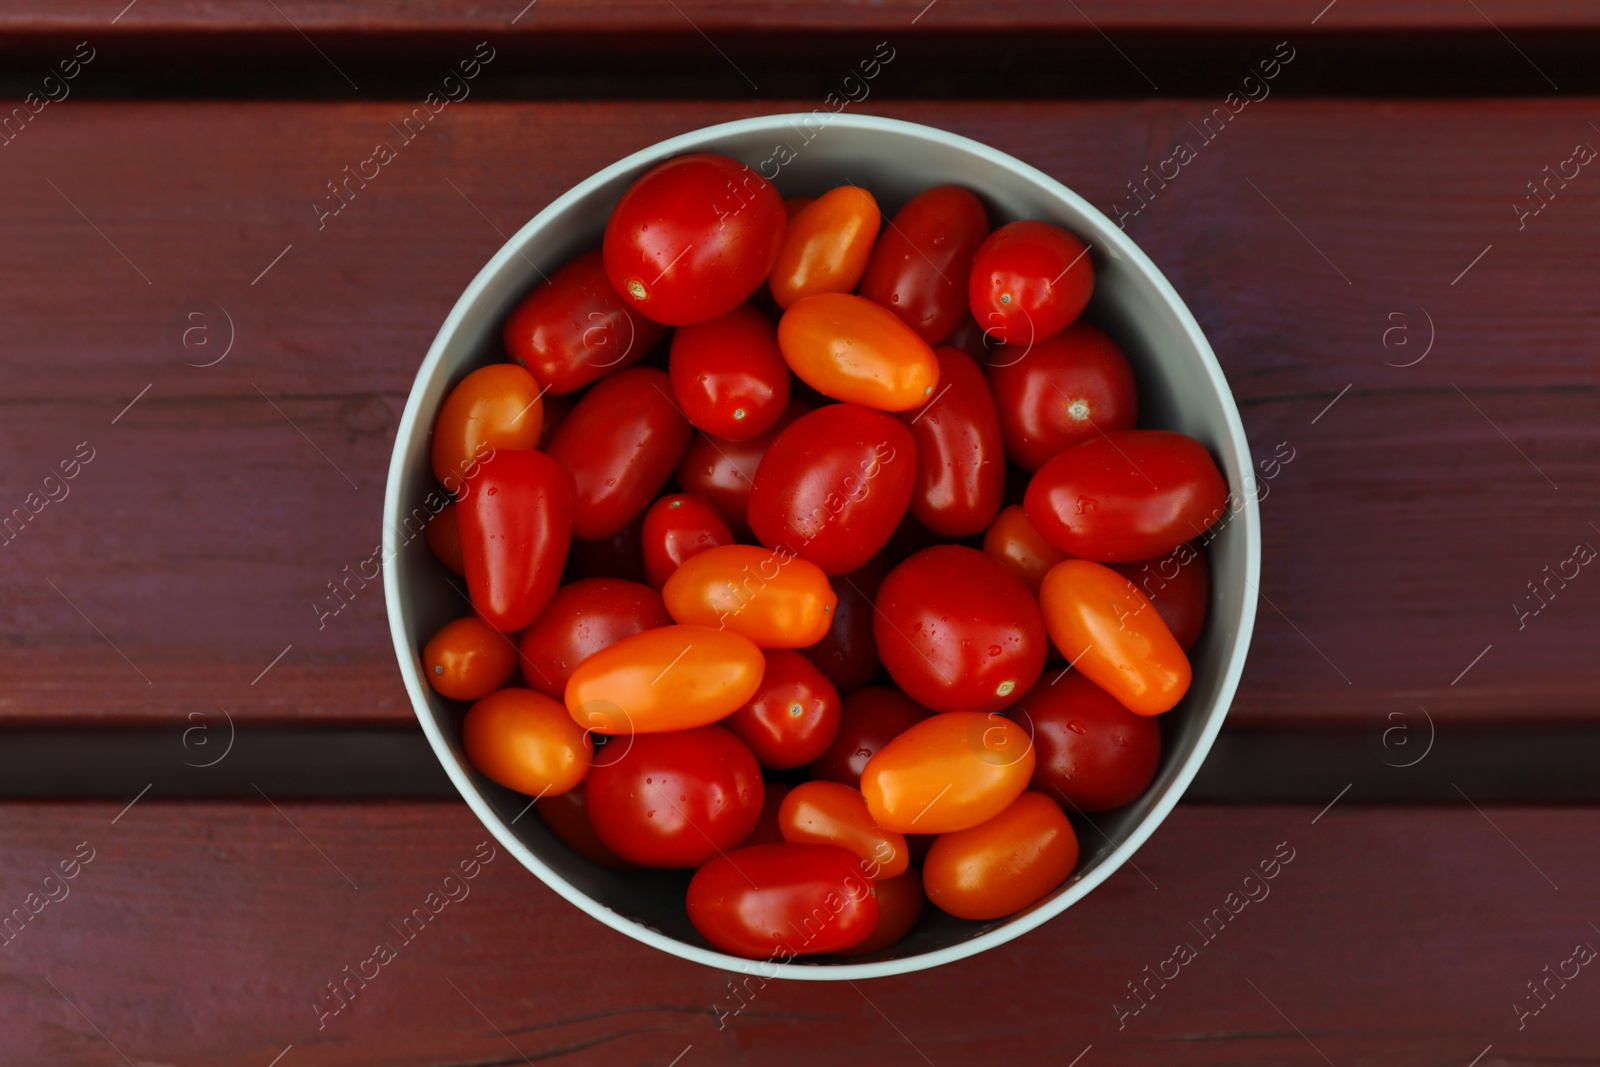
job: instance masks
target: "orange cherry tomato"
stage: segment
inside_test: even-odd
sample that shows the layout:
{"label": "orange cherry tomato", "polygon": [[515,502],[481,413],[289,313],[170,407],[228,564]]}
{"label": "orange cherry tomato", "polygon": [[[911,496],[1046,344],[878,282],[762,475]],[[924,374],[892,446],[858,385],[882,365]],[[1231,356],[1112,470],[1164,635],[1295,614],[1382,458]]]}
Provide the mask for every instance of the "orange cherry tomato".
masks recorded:
{"label": "orange cherry tomato", "polygon": [[834,955],[857,956],[872,954],[896,944],[915,926],[923,911],[926,901],[920,871],[909,870],[899,876],[874,882],[874,893],[879,903],[879,917],[873,931],[865,940],[850,948],[836,951]]}
{"label": "orange cherry tomato", "polygon": [[801,299],[786,310],[778,326],[779,347],[790,368],[804,382],[828,397],[885,411],[905,411],[921,405],[933,395],[939,379],[939,365],[933,349],[892,312],[864,298],[843,293],[823,293]]}
{"label": "orange cherry tomato", "polygon": [[424,673],[433,689],[442,695],[454,699],[473,701],[480,700],[504,686],[516,667],[518,652],[511,638],[489,626],[477,616],[467,616],[448,623],[431,637],[423,649]]}
{"label": "orange cherry tomato", "polygon": [[868,761],[859,786],[877,826],[902,833],[948,833],[977,825],[1000,813],[1026,789],[1037,761],[1028,734],[1022,727],[996,714],[951,711],[921,721],[891,741]]}
{"label": "orange cherry tomato", "polygon": [[457,505],[452,502],[447,504],[430,520],[425,528],[425,536],[430,549],[443,565],[456,574],[465,576],[465,566],[456,514]]}
{"label": "orange cherry tomato", "polygon": [[1073,828],[1059,806],[1045,794],[1026,791],[1001,813],[975,827],[938,836],[927,854],[921,878],[929,900],[945,911],[962,919],[987,920],[1008,916],[1041,900],[1069,877],[1077,863],[1080,849]]}
{"label": "orange cherry tomato", "polygon": [[1039,594],[1048,632],[1057,647],[1082,673],[1136,714],[1155,715],[1171,709],[1183,696],[1191,683],[1191,667],[1184,653],[1154,605],[1124,576],[1099,563],[1071,558],[1053,567],[1045,576]]}
{"label": "orange cherry tomato", "polygon": [[688,624],[654,628],[625,638],[589,656],[574,670],[565,690],[565,703],[572,720],[593,732],[608,735],[677,731],[714,723],[744,705],[758,689],[766,666],[761,650],[748,639],[730,631]]}
{"label": "orange cherry tomato", "polygon": [[459,382],[442,403],[433,428],[432,467],[435,475],[450,492],[458,494],[473,467],[500,449],[534,449],[539,443],[543,422],[541,386],[531,373],[519,365],[507,363],[480,368]]}
{"label": "orange cherry tomato", "polygon": [[792,842],[834,844],[849,850],[861,858],[863,875],[872,880],[893,878],[905,872],[909,863],[907,844],[902,834],[884,829],[875,823],[859,790],[835,782],[811,781],[796,785],[782,801],[778,817],[779,828],[785,840]]}
{"label": "orange cherry tomato", "polygon": [[506,688],[491,694],[471,706],[462,722],[462,742],[468,760],[487,777],[501,785],[529,795],[549,796],[566,792],[585,780],[594,752],[592,739],[574,722],[560,703],[541,693],[521,688]]}
{"label": "orange cherry tomato", "polygon": [[724,629],[745,636],[762,649],[802,648],[817,643],[828,632],[838,600],[822,568],[781,548],[732,544],[714,547],[689,558],[674,571],[661,590],[668,611],[677,622]]}
{"label": "orange cherry tomato", "polygon": [[780,252],[768,280],[773,297],[780,308],[788,308],[802,298],[820,293],[849,293],[855,289],[865,271],[881,225],[881,215],[875,199],[868,191],[848,184],[833,189],[800,208],[790,220]]}
{"label": "orange cherry tomato", "polygon": [[1045,540],[1028,520],[1021,504],[1003,508],[984,536],[983,550],[1010,569],[1036,597],[1045,574],[1055,565],[1071,557]]}

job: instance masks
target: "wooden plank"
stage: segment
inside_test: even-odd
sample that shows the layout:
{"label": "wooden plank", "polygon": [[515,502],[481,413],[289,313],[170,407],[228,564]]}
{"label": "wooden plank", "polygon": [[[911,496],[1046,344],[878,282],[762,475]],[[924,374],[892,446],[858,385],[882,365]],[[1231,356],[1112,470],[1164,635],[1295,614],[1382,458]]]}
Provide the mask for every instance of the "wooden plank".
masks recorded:
{"label": "wooden plank", "polygon": [[[1600,891],[1600,865],[1590,844],[1600,827],[1595,809],[1447,807],[1365,810],[1346,798],[1333,807],[1181,807],[1132,862],[1070,911],[1015,942],[939,970],[852,985],[756,981],[736,1000],[727,974],[669,958],[580,915],[499,850],[408,943],[393,929],[473,853],[486,835],[461,804],[171,804],[148,796],[119,815],[122,804],[7,804],[0,808],[0,903],[26,909],[29,893],[56,895],[0,949],[8,1014],[31,1024],[4,1028],[0,1048],[6,1063],[142,1063],[388,1065],[503,1063],[777,1064],[1000,1063],[1262,1064],[1353,1065],[1576,1062],[1593,1049],[1594,977],[1583,968],[1562,987],[1553,980],[1537,1015],[1528,987],[1571,957],[1575,945],[1600,943],[1585,903]],[[399,943],[397,955],[336,1015],[326,986],[371,957],[378,942]],[[69,883],[44,879],[83,844],[94,856]],[[1275,854],[1292,857],[1269,882],[1245,878]],[[1145,982],[1147,966],[1170,977],[1135,1000],[1127,985]],[[1164,963],[1182,943],[1197,952],[1182,968]]]}
{"label": "wooden plank", "polygon": [[[170,723],[219,704],[249,721],[408,721],[376,586],[352,586],[338,615],[328,586],[370,566],[390,441],[416,366],[457,295],[507,234],[574,182],[616,158],[669,135],[751,112],[742,104],[475,104],[451,106],[321,230],[312,204],[404,114],[403,104],[129,104],[71,101],[47,108],[8,148],[0,189],[0,365],[4,370],[0,502],[13,509],[86,440],[96,453],[69,487],[0,552],[0,721]],[[1512,605],[1596,532],[1599,294],[1590,283],[1597,257],[1584,225],[1596,202],[1585,172],[1519,231],[1513,201],[1587,138],[1594,102],[1301,102],[1270,99],[1248,108],[1210,145],[1194,131],[1213,101],[1124,104],[887,104],[875,110],[973,135],[1045,169],[1109,212],[1132,209],[1128,184],[1187,137],[1198,157],[1126,223],[1201,320],[1233,385],[1257,457],[1292,448],[1264,503],[1266,601],[1234,718],[1241,725],[1362,725],[1421,705],[1442,722],[1579,721],[1593,717],[1600,667],[1593,655],[1600,582],[1577,578],[1522,628]],[[187,326],[205,326],[212,347],[186,350],[176,340]]]}

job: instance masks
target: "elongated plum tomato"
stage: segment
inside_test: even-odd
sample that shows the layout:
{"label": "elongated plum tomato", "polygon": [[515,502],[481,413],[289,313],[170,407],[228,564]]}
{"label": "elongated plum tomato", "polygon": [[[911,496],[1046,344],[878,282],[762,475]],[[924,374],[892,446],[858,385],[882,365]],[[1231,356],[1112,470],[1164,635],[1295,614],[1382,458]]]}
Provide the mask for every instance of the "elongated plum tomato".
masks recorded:
{"label": "elongated plum tomato", "polygon": [[943,344],[968,312],[967,282],[975,254],[990,231],[983,203],[970,190],[949,184],[929,189],[912,198],[895,216],[875,246],[861,283],[860,295],[891,310],[929,345]]}
{"label": "elongated plum tomato", "polygon": [[844,185],[824,193],[792,215],[781,249],[767,281],[777,306],[786,309],[802,298],[820,293],[848,293],[854,290],[866,269],[881,225],[881,213],[872,194],[856,186]]}
{"label": "elongated plum tomato", "polygon": [[928,401],[939,384],[939,365],[930,346],[888,310],[864,298],[844,293],[823,293],[801,299],[786,310],[778,326],[778,342],[784,358],[797,377],[827,397],[884,411],[906,411]]}
{"label": "elongated plum tomato", "polygon": [[612,285],[633,307],[659,324],[687,325],[720,317],[746,301],[765,280],[776,259],[787,227],[783,201],[774,186],[749,166],[724,156],[699,152],[670,159],[650,169],[628,188],[608,218],[603,244],[604,265]]}
{"label": "elongated plum tomato", "polygon": [[997,409],[1006,457],[1026,471],[1034,471],[1059,452],[1102,433],[1134,428],[1137,420],[1137,388],[1131,365],[1116,343],[1090,323],[1075,322],[1055,336],[1014,353],[1010,345],[991,353],[987,377]]}
{"label": "elongated plum tomato", "polygon": [[645,510],[685,453],[692,430],[675,405],[668,375],[654,368],[634,367],[612,375],[595,384],[570,412],[550,442],[547,452],[574,477],[573,536],[590,540],[610,537]]}
{"label": "elongated plum tomato", "polygon": [[571,478],[549,455],[534,450],[504,450],[494,453],[466,483],[466,495],[458,502],[457,517],[469,597],[474,608],[488,624],[501,631],[517,631],[532,622],[546,607],[558,586],[570,545],[572,525]]}
{"label": "elongated plum tomato", "polygon": [[1083,559],[1070,559],[1053,567],[1040,586],[1040,602],[1050,637],[1081,673],[1138,715],[1156,715],[1171,709],[1182,697],[1191,683],[1191,665],[1156,609],[1126,578],[1106,566]]}
{"label": "elongated plum tomato", "polygon": [[1022,505],[1011,505],[1002,510],[985,534],[983,549],[1023,581],[1024,585],[1036,596],[1045,574],[1053,566],[1069,557],[1044,539],[1029,522]]}
{"label": "elongated plum tomato", "polygon": [[665,583],[662,593],[667,609],[677,622],[719,628],[743,635],[763,649],[799,648],[814,644],[827,632],[838,600],[821,568],[784,550],[735,544],[709,549],[684,562]]}
{"label": "elongated plum tomato", "polygon": [[892,740],[867,762],[859,786],[877,826],[902,833],[948,833],[977,825],[1000,813],[1026,789],[1035,767],[1035,754],[1026,732],[1019,725],[994,713],[950,712],[921,721]]}
{"label": "elongated plum tomato", "polygon": [[704,497],[694,493],[682,493],[660,497],[646,513],[642,531],[643,560],[647,582],[659,591],[675,570],[690,558],[709,549],[734,543],[734,535],[716,507]]}
{"label": "elongated plum tomato", "polygon": [[763,767],[783,770],[801,766],[817,758],[831,743],[839,725],[841,702],[837,689],[805,657],[791,650],[772,650],[765,653],[766,665],[761,684],[751,700],[721,722],[747,744]]}
{"label": "elongated plum tomato", "polygon": [[1133,714],[1078,670],[1069,670],[1048,683],[1043,681],[1004,714],[1027,728],[1036,750],[1036,765],[1030,788],[1084,813],[1116,809],[1138,798],[1152,781],[1160,761],[1160,726],[1155,718]]}
{"label": "elongated plum tomato", "polygon": [[828,575],[845,574],[863,565],[887,543],[905,514],[914,487],[916,460],[914,440],[909,430],[893,416],[855,404],[827,405],[795,420],[770,444],[756,472],[748,503],[748,520],[756,537],[770,548],[784,546],[799,557],[814,562]]}
{"label": "elongated plum tomato", "polygon": [[868,955],[885,949],[897,943],[915,927],[924,909],[926,901],[920,870],[909,870],[899,876],[876,881],[873,888],[879,905],[879,917],[872,934],[854,946],[836,952],[842,956],[855,956]]}
{"label": "elongated plum tomato", "polygon": [[697,429],[724,440],[745,440],[764,432],[782,416],[790,395],[790,374],[778,346],[776,329],[763,313],[747,303],[719,318],[675,330],[670,353],[670,376],[674,393],[685,416]]}
{"label": "elongated plum tomato", "polygon": [[833,612],[833,622],[821,640],[801,651],[841,691],[855,690],[870,683],[882,670],[873,633],[873,600],[891,565],[881,551],[857,570],[829,579],[838,599]]}
{"label": "elongated plum tomato", "polygon": [[533,624],[524,630],[518,642],[524,677],[530,687],[556,699],[563,699],[567,683],[579,664],[597,652],[628,636],[673,623],[658,593],[643,584],[614,578],[594,578],[577,580],[561,587]]}
{"label": "elongated plum tomato", "polygon": [[1135,584],[1154,605],[1182,649],[1187,653],[1197,641],[1204,628],[1210,596],[1210,575],[1209,564],[1203,547],[1192,542],[1179,546],[1162,558],[1130,563],[1109,564],[1112,568]]}
{"label": "elongated plum tomato", "polygon": [[934,351],[940,365],[939,390],[925,405],[899,416],[909,426],[916,444],[917,477],[909,508],[910,514],[935,534],[955,539],[984,531],[999,512],[1005,488],[1005,468],[999,418],[983,374],[974,359],[956,348],[942,347]]}
{"label": "elongated plum tomato", "polygon": [[987,920],[1011,915],[1043,899],[1070,876],[1079,858],[1079,845],[1071,824],[1055,801],[1038,792],[1025,792],[1003,811],[980,825],[940,836],[931,846],[923,866],[923,884],[930,902],[960,919]]}
{"label": "elongated plum tomato", "polygon": [[503,342],[510,358],[527,369],[556,396],[571,393],[610,372],[637,362],[661,341],[665,329],[633,309],[612,286],[605,274],[601,250],[595,249],[568,262],[542,283],[535,286],[514,309],[503,328]]}
{"label": "elongated plum tomato", "polygon": [[1159,557],[1209,529],[1224,512],[1229,497],[1226,482],[1205,447],[1189,435],[1163,430],[1124,430],[1100,434],[1055,456],[1033,475],[1023,501],[1028,520],[1046,540],[1071,556],[1102,562],[1128,562]]}
{"label": "elongated plum tomato", "polygon": [[687,908],[692,924],[713,946],[728,953],[752,959],[785,959],[799,955],[835,952],[851,947],[870,936],[878,921],[879,907],[872,885],[860,872],[857,857],[834,844],[784,844],[744,847],[712,860],[695,873],[687,891]]}
{"label": "elongated plum tomato", "polygon": [[903,834],[883,829],[875,823],[859,790],[836,782],[812,781],[796,785],[784,799],[779,814],[779,827],[785,839],[792,842],[836,844],[849,850],[861,861],[861,870],[869,879],[892,878],[905,872],[909,863],[908,849]]}
{"label": "elongated plum tomato", "polygon": [[505,685],[516,667],[517,653],[513,641],[475,616],[467,616],[445,624],[425,645],[422,658],[425,676],[433,689],[446,697],[462,700],[479,700]]}
{"label": "elongated plum tomato", "polygon": [[841,783],[853,787],[859,786],[862,773],[870,759],[891,741],[932,714],[897,689],[886,686],[867,686],[850,693],[843,698],[839,726],[832,742],[824,752],[809,768],[812,777]]}
{"label": "elongated plum tomato", "polygon": [[1087,306],[1094,287],[1095,271],[1084,243],[1072,233],[1044,221],[1026,220],[1009,223],[991,233],[976,252],[969,284],[969,302],[972,315],[989,336],[1008,345],[1029,346],[1048,340],[1075,320]]}
{"label": "elongated plum tomato", "polygon": [[877,593],[874,629],[879,656],[898,685],[914,700],[937,711],[999,711],[1034,685],[1043,669],[1047,648],[1044,620],[1032,595],[1014,574],[986,553],[959,545],[938,545],[918,552],[892,570]]}
{"label": "elongated plum tomato", "polygon": [[430,520],[425,528],[426,539],[430,549],[445,567],[457,574],[464,574],[464,569],[459,528],[457,524],[457,505],[453,502],[447,504]]}
{"label": "elongated plum tomato", "polygon": [[505,688],[474,703],[462,721],[462,744],[469,761],[492,781],[525,794],[549,796],[565,792],[585,780],[593,754],[593,742],[583,730],[577,727],[559,702],[529,689]]}
{"label": "elongated plum tomato", "polygon": [[533,449],[539,440],[543,417],[540,383],[528,371],[512,364],[495,364],[475,370],[454,387],[441,406],[433,428],[431,451],[432,466],[436,477],[452,492],[458,492],[471,467],[501,449]]}
{"label": "elongated plum tomato", "polygon": [[721,720],[747,702],[760,686],[765,664],[760,648],[738,634],[701,626],[674,625],[648,630],[619,640],[582,661],[569,679],[564,696],[571,717],[582,727],[604,735],[637,734],[685,730]]}
{"label": "elongated plum tomato", "polygon": [[698,494],[710,500],[736,534],[746,537],[750,535],[747,513],[750,490],[761,460],[773,440],[796,419],[813,409],[809,403],[792,395],[784,413],[770,429],[746,441],[735,442],[695,433],[676,473],[679,485],[687,492]]}
{"label": "elongated plum tomato", "polygon": [[563,843],[583,857],[604,867],[619,870],[635,869],[635,865],[618,857],[603,844],[594,830],[588,814],[584,786],[580,785],[562,794],[540,798],[534,806],[537,815]]}
{"label": "elongated plum tomato", "polygon": [[696,867],[741,843],[757,825],[763,806],[764,788],[758,765],[746,747],[725,729],[715,725],[668,733],[637,735],[628,741],[610,742],[599,751],[585,786],[585,798],[591,821],[602,843],[620,858],[643,866],[663,868]]}

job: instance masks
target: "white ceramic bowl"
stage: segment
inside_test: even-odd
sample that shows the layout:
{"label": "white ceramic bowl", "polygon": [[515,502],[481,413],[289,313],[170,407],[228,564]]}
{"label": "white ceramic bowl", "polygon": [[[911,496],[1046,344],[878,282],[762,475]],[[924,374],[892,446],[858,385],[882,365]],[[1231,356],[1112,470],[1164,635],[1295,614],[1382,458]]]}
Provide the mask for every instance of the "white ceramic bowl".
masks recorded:
{"label": "white ceramic bowl", "polygon": [[[1243,669],[1254,620],[1261,547],[1252,464],[1237,410],[1222,371],[1195,320],[1166,279],[1124,233],[1087,202],[1039,170],[975,141],[922,125],[856,114],[767,116],[726,123],[671,138],[619,161],[578,184],[536,215],[490,260],[458,300],[422,363],[398,429],[384,506],[385,596],[398,661],[421,726],[447,772],[475,814],[512,855],[571,903],[612,928],[676,956],[731,970],[800,979],[858,979],[916,971],[976,954],[1017,937],[1059,914],[1107,878],[1152,834],[1188,786],[1221,726]],[[784,965],[732,957],[710,948],[689,923],[682,898],[688,872],[614,873],[581,859],[556,840],[535,815],[519,818],[529,800],[487,780],[464,759],[459,728],[463,707],[435,695],[423,679],[420,650],[432,632],[467,608],[408,519],[436,487],[428,460],[433,416],[450,387],[472,369],[504,359],[500,327],[509,311],[539,278],[534,265],[547,273],[600,242],[608,212],[635,177],[662,160],[691,151],[716,151],[761,167],[770,178],[782,158],[775,181],[782,193],[817,193],[848,181],[871,190],[889,215],[920,190],[946,182],[968,186],[986,202],[993,225],[1025,217],[1060,223],[1091,244],[1097,287],[1087,315],[1123,345],[1138,375],[1142,426],[1181,430],[1205,443],[1228,479],[1236,510],[1210,545],[1213,588],[1206,631],[1191,654],[1195,676],[1189,694],[1164,719],[1162,762],[1154,782],[1139,802],[1094,820],[1100,832],[1080,826],[1081,862],[1072,878],[1036,906],[1003,920],[976,922],[955,919],[930,906],[913,934],[875,957],[804,957]]]}

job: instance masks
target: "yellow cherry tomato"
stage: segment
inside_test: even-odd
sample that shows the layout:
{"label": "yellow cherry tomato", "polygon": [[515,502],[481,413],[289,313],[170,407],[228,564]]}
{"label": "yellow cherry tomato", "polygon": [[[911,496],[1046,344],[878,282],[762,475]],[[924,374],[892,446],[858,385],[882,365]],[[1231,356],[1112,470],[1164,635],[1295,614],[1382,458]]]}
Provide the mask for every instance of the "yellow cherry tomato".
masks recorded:
{"label": "yellow cherry tomato", "polygon": [[842,293],[824,293],[801,299],[784,312],[778,327],[779,348],[791,370],[812,388],[834,399],[886,411],[906,411],[924,404],[933,396],[939,379],[939,363],[931,347],[889,310],[861,297]]}
{"label": "yellow cherry tomato", "polygon": [[1021,726],[996,714],[951,711],[920,721],[882,747],[866,764],[859,786],[877,826],[901,833],[948,833],[977,825],[1000,813],[1027,788],[1037,760],[1029,735]]}
{"label": "yellow cherry tomato", "polygon": [[862,794],[849,786],[829,781],[808,781],[795,786],[783,797],[778,814],[778,825],[785,841],[805,843],[836,844],[854,853],[861,859],[864,877],[874,880],[893,878],[905,872],[909,864],[909,852],[903,834],[883,829],[875,823]]}
{"label": "yellow cherry tomato", "polygon": [[676,568],[661,590],[667,610],[677,622],[725,629],[743,635],[763,649],[805,648],[821,640],[830,629],[838,599],[823,569],[782,549],[733,544],[715,547],[695,555]]}
{"label": "yellow cherry tomato", "polygon": [[1040,901],[1069,877],[1079,857],[1079,845],[1071,824],[1056,803],[1044,794],[1030,791],[1024,793],[998,815],[972,828],[940,835],[931,846],[923,864],[922,880],[929,900],[944,911],[963,919],[988,920],[1010,915]]}
{"label": "yellow cherry tomato", "polygon": [[543,402],[541,386],[531,373],[517,364],[503,363],[480,368],[459,382],[442,403],[434,425],[431,462],[436,477],[451,493],[458,493],[476,465],[488,459],[498,449],[534,449],[538,444],[543,424]]}
{"label": "yellow cherry tomato", "polygon": [[520,688],[506,688],[482,698],[469,709],[462,722],[462,742],[468,760],[487,777],[504,786],[532,796],[552,796],[566,792],[585,780],[593,757],[593,741],[576,725],[560,703],[542,693]]}
{"label": "yellow cherry tomato", "polygon": [[867,267],[882,220],[876,201],[868,191],[848,185],[837,187],[799,208],[791,217],[780,252],[768,279],[773,298],[784,309],[805,297],[821,293],[849,293],[855,289]]}
{"label": "yellow cherry tomato", "polygon": [[748,702],[759,687],[766,667],[762,651],[748,639],[730,631],[692,625],[675,625],[652,629],[626,637],[582,660],[569,679],[563,698],[572,720],[584,728],[605,735],[678,731],[717,722]]}

